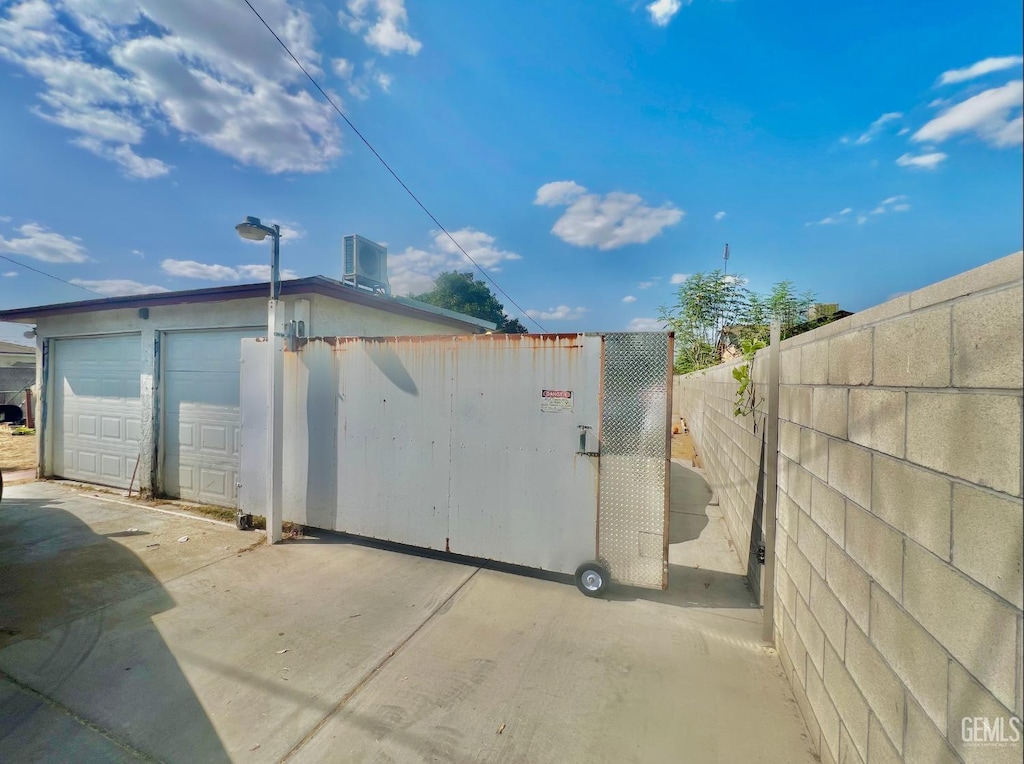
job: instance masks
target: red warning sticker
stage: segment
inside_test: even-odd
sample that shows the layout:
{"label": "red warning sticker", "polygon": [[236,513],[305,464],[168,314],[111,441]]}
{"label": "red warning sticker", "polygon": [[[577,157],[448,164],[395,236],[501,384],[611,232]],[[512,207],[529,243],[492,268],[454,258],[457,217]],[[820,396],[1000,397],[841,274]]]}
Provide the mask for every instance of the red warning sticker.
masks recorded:
{"label": "red warning sticker", "polygon": [[571,390],[548,390],[544,389],[542,393],[541,411],[547,413],[555,413],[569,411],[573,411],[573,395]]}

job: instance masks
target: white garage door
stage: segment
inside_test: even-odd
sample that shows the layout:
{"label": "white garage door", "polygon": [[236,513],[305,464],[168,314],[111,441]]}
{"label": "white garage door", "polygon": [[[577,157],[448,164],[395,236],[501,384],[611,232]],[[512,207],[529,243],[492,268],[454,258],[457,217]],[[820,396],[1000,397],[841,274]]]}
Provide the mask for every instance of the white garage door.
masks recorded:
{"label": "white garage door", "polygon": [[265,328],[167,333],[163,345],[164,367],[164,446],[163,489],[166,494],[197,502],[233,507],[237,505],[240,432],[239,398],[241,338],[265,336]]}
{"label": "white garage door", "polygon": [[53,343],[54,439],[54,474],[60,477],[119,487],[128,487],[139,453],[140,413],[140,364],[141,348],[139,335],[120,335],[114,337],[57,340]]}

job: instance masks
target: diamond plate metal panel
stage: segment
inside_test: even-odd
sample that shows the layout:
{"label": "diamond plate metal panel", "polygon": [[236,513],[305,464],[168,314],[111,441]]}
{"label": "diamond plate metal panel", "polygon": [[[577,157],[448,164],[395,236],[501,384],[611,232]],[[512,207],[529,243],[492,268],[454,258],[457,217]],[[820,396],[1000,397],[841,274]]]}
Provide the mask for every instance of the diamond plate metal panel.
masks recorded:
{"label": "diamond plate metal panel", "polygon": [[614,333],[605,335],[602,393],[598,547],[599,558],[607,565],[613,578],[621,583],[663,589],[667,572],[666,537],[668,439],[667,430],[670,413],[670,336],[663,333]]}

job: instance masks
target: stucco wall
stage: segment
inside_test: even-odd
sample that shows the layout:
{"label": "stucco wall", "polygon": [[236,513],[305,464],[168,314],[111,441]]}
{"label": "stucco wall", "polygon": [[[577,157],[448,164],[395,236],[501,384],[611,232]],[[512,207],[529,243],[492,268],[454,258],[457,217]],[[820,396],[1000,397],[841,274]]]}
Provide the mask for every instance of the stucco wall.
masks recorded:
{"label": "stucco wall", "polygon": [[[159,487],[160,408],[158,337],[163,333],[183,330],[253,328],[253,336],[265,335],[267,323],[267,300],[261,297],[226,301],[150,307],[148,318],[142,319],[137,308],[99,311],[41,318],[37,326],[37,374],[43,375],[43,344],[52,339],[136,333],[140,336],[141,373],[140,400],[141,407],[139,477],[139,489],[146,494]],[[283,299],[283,322],[301,318],[307,322],[307,336],[377,336],[469,333],[450,325],[376,309],[314,294]],[[48,416],[53,391],[43,386],[39,410],[43,413],[38,474],[42,477],[53,475],[53,423]]]}
{"label": "stucco wall", "polygon": [[[1023,260],[1018,253],[784,342],[781,347],[780,427],[774,635],[779,654],[816,744],[824,761],[1021,761],[1021,741],[992,747],[965,740],[963,721],[983,717],[1012,737],[1010,717],[1022,717],[1022,604],[1022,482],[1021,471]],[[706,402],[723,398],[733,382],[726,366],[680,379],[681,411],[691,424],[710,479],[721,496],[740,527],[752,522],[748,485],[755,480],[750,438],[728,413]],[[729,462],[704,456],[715,451],[743,455]]]}

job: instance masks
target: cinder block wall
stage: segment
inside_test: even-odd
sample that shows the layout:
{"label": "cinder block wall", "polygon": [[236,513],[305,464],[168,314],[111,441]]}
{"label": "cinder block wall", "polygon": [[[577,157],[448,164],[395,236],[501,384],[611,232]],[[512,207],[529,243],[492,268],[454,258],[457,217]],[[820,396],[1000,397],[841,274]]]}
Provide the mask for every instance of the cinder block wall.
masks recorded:
{"label": "cinder block wall", "polygon": [[[775,634],[779,654],[819,752],[825,761],[1021,761],[1022,743],[992,746],[964,741],[963,718],[984,717],[1011,735],[1010,716],[1021,718],[1024,627],[1022,581],[1022,336],[1022,255],[1018,253],[784,342],[781,356],[780,433]],[[731,370],[718,368],[680,380],[681,411],[691,424],[701,455],[734,451],[739,437],[730,411],[706,405],[706,399],[727,396]],[[751,484],[750,459],[729,463],[714,455],[704,465],[721,496],[739,489],[717,488],[730,480]]]}

